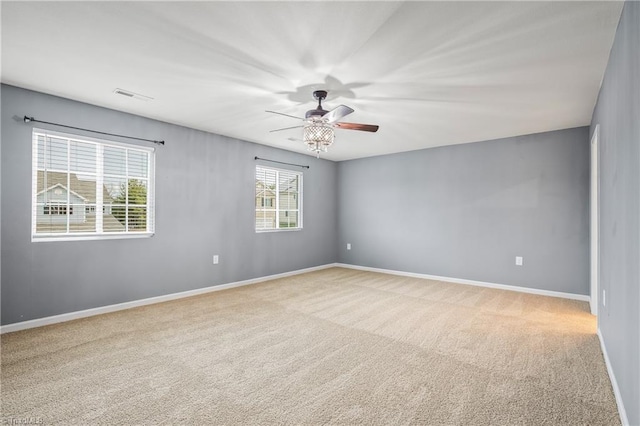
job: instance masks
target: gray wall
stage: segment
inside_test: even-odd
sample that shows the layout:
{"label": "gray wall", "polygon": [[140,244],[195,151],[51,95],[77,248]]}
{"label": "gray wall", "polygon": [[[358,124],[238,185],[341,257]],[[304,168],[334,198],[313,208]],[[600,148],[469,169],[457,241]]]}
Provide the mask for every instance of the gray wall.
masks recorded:
{"label": "gray wall", "polygon": [[[1,89],[2,138],[1,171],[2,175],[1,260],[2,264],[1,301],[1,323],[5,324],[263,276],[335,262],[337,233],[336,163],[303,155],[194,130],[52,96],[3,85]],[[154,237],[143,239],[31,243],[31,127],[18,118],[28,114],[39,119],[116,133],[166,140],[166,145],[156,150],[156,233]],[[299,231],[264,233],[256,234],[254,230],[254,156],[310,165],[310,169],[304,171],[304,229]],[[220,265],[212,265],[212,254],[220,254]]]}
{"label": "gray wall", "polygon": [[600,297],[606,289],[606,306],[602,306],[602,297],[599,298],[599,312],[598,323],[622,397],[630,425],[640,425],[640,208],[640,2],[626,2],[623,11],[592,120],[591,133],[599,124],[600,212]]}
{"label": "gray wall", "polygon": [[[586,295],[589,291],[589,152],[588,129],[586,127],[498,140],[430,149],[339,163],[339,260],[344,263],[541,289]],[[515,256],[524,256],[524,266],[515,266]],[[346,243],[352,243],[352,250],[346,251]]]}

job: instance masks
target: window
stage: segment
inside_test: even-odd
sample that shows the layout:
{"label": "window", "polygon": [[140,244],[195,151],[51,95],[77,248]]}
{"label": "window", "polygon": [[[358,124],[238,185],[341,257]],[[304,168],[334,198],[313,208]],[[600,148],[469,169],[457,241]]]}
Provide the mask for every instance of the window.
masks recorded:
{"label": "window", "polygon": [[[67,215],[67,205],[58,203],[48,203],[44,205],[43,211],[44,215]],[[69,214],[73,214],[73,206],[69,206]]]}
{"label": "window", "polygon": [[274,198],[261,198],[261,206],[264,207],[274,207]]}
{"label": "window", "polygon": [[33,129],[32,241],[64,239],[124,238],[134,236],[151,236],[154,232],[154,163],[155,149],[128,145],[53,132]]}
{"label": "window", "polygon": [[302,229],[302,211],[301,207],[302,189],[302,173],[285,170],[275,169],[262,166],[256,166],[255,193],[255,207],[256,211],[255,220],[256,231],[265,231],[290,229]]}

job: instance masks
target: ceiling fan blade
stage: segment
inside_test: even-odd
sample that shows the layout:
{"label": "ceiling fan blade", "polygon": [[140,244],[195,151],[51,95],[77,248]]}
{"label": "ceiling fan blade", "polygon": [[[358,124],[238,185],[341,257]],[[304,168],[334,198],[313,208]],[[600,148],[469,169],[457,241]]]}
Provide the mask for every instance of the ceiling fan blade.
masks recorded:
{"label": "ceiling fan blade", "polygon": [[358,130],[362,131],[375,132],[379,129],[379,125],[373,125],[353,123],[349,123],[339,122],[341,123],[336,123],[335,126],[342,129],[353,130]]}
{"label": "ceiling fan blade", "polygon": [[268,131],[270,132],[276,132],[286,130],[298,128],[300,128],[305,127],[301,125],[299,126],[295,126],[284,128],[277,129],[273,130]]}
{"label": "ceiling fan blade", "polygon": [[304,120],[304,118],[299,117],[283,113],[269,110],[264,111],[266,112],[276,114],[292,118],[302,120]]}
{"label": "ceiling fan blade", "polygon": [[343,105],[339,105],[339,106],[331,110],[321,117],[329,123],[334,123],[336,122],[345,116],[354,112],[353,108]]}

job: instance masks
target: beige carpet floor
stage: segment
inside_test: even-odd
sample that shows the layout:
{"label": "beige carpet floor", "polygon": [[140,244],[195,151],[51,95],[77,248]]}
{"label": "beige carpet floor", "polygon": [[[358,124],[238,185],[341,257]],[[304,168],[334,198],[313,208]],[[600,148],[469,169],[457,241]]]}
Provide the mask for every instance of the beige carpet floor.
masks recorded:
{"label": "beige carpet floor", "polygon": [[615,425],[620,421],[595,330],[595,319],[584,302],[338,268],[334,268],[253,285],[29,330],[1,335],[1,386],[2,420],[36,418],[44,424],[309,424],[376,424]]}

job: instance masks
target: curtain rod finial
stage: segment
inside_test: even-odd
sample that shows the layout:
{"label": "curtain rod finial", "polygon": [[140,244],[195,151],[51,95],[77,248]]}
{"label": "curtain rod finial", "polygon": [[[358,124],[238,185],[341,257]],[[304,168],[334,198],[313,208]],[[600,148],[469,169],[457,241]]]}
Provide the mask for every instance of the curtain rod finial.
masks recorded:
{"label": "curtain rod finial", "polygon": [[33,117],[29,117],[25,115],[23,119],[25,123],[28,123],[34,120],[34,118]]}

